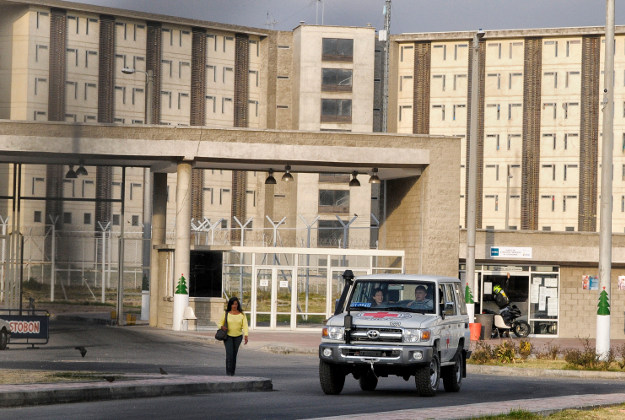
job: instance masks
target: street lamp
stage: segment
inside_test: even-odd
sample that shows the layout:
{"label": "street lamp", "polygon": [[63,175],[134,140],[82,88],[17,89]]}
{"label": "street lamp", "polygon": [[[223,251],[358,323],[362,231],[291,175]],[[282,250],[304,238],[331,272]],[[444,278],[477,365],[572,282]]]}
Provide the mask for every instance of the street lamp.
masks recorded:
{"label": "street lamp", "polygon": [[[151,175],[150,168],[146,167],[143,172],[143,232],[142,255],[143,277],[147,279],[149,285],[150,273],[150,252],[151,230],[151,215],[152,211],[151,204]],[[121,71],[125,74],[133,74],[138,71],[144,73],[146,77],[145,112],[145,124],[153,124],[153,102],[154,80],[154,72],[150,68],[146,71],[137,70],[133,68],[124,67]]]}

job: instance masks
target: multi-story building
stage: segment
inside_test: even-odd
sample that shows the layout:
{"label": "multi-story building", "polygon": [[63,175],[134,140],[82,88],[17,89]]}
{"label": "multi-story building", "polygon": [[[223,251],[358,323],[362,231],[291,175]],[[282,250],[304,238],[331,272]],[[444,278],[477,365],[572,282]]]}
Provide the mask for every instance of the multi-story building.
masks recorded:
{"label": "multi-story building", "polygon": [[[583,28],[487,31],[480,44],[478,164],[478,228],[523,230],[595,232],[598,228],[600,171],[603,75],[603,28]],[[391,131],[415,133],[456,135],[463,139],[461,214],[460,226],[465,227],[466,141],[468,130],[471,42],[474,32],[451,32],[426,34],[404,34],[393,37],[390,117]],[[616,38],[615,71],[614,162],[614,187],[613,232],[625,232],[625,176],[625,117],[622,111],[625,86],[620,69],[625,61],[623,28],[618,28]]]}
{"label": "multi-story building", "polygon": [[[233,127],[372,132],[373,82],[375,28],[350,28],[301,25],[292,32],[270,31],[56,1],[2,1],[0,52],[5,58],[0,66],[0,118],[19,120],[45,120],[84,123],[145,124],[148,111],[153,125]],[[349,187],[350,174],[325,175],[293,173],[295,182],[265,185],[266,173],[219,170],[193,170],[193,219],[218,222],[220,240],[238,242],[236,231],[242,223],[255,234],[248,233],[245,240],[258,244],[269,242],[272,224],[285,219],[279,241],[283,245],[307,245],[306,225],[315,225],[311,246],[375,246],[375,235],[370,238],[371,188],[363,175],[360,188]],[[126,232],[142,231],[144,174],[141,168],[126,168],[125,220],[121,220],[121,168],[87,167],[88,175],[75,178],[64,177],[69,167],[29,165],[23,166],[23,183],[33,187],[23,190],[24,203],[21,224],[44,235],[44,227],[55,221],[58,232],[99,231],[110,222],[113,231],[125,222]],[[9,194],[13,170],[6,166],[3,171],[3,195]],[[69,255],[85,247],[70,241],[63,248]],[[174,201],[168,200],[169,224],[174,226]],[[175,185],[175,174],[170,174],[168,184],[172,198]],[[151,110],[146,109],[148,86],[152,88]],[[349,224],[348,244],[343,243],[343,227]],[[46,195],[64,200],[27,200]],[[272,168],[281,175],[285,168]],[[154,76],[148,84],[148,72]]]}

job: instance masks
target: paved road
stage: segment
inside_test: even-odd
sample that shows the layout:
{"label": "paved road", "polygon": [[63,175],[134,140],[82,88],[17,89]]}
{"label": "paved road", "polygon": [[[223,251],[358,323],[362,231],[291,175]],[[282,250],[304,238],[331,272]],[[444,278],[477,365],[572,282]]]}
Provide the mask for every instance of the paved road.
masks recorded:
{"label": "paved road", "polygon": [[[625,381],[608,379],[525,377],[514,376],[472,375],[464,381],[462,390],[458,393],[448,394],[442,391],[434,398],[421,398],[416,395],[413,380],[406,381],[393,377],[380,380],[378,389],[374,392],[362,392],[353,378],[348,377],[344,392],[338,396],[324,396],[318,384],[316,355],[285,355],[266,352],[250,345],[241,350],[237,374],[242,375],[272,378],[274,392],[213,394],[68,404],[0,410],[0,418],[23,419],[47,419],[82,418],[97,419],[122,418],[232,418],[233,412],[215,410],[222,404],[234,405],[237,418],[294,419],[341,415],[357,415],[403,409],[427,409],[485,402],[494,402],[495,407],[500,401],[578,395],[582,401],[590,394],[606,394],[625,391]],[[160,366],[171,373],[186,374],[223,375],[224,353],[222,345],[205,336],[198,337],[142,327],[116,328],[57,321],[52,324],[50,344],[34,350],[12,345],[8,351],[0,352],[0,365],[6,368],[52,369],[67,370],[94,370],[106,372],[157,373]],[[88,351],[84,359],[74,347],[83,344]]]}

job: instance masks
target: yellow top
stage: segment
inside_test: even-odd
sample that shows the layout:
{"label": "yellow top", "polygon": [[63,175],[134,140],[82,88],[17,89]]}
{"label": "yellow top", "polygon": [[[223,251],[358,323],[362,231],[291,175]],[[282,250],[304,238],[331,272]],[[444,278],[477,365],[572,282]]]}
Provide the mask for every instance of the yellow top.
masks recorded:
{"label": "yellow top", "polygon": [[[227,335],[233,337],[237,337],[243,335],[248,337],[248,325],[246,316],[242,313],[235,315],[228,313],[228,326]],[[225,311],[223,312],[219,325],[219,329],[223,326],[225,321]]]}

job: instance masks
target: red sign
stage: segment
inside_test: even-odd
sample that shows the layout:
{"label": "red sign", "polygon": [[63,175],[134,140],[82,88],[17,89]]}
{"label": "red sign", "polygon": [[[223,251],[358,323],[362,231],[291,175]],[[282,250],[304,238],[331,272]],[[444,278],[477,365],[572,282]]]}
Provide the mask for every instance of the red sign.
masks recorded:
{"label": "red sign", "polygon": [[376,312],[372,313],[364,313],[363,316],[375,318],[380,318],[380,319],[388,317],[391,318],[397,318],[399,315],[395,313],[383,312]]}

